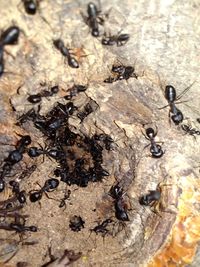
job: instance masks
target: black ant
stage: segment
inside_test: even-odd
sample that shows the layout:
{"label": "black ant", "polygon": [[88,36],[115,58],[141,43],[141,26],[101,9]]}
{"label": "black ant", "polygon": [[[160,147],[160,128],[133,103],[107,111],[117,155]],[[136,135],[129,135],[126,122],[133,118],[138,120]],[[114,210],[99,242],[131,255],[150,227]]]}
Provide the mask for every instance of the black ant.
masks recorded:
{"label": "black ant", "polygon": [[161,183],[159,183],[156,188],[156,190],[149,190],[149,194],[145,195],[140,197],[139,200],[140,205],[148,206],[153,207],[153,209],[152,211],[158,215],[161,209],[163,204],[161,202],[162,190]]}
{"label": "black ant", "polygon": [[127,80],[132,77],[137,79],[138,77],[135,73],[135,68],[131,66],[117,65],[112,67],[112,72],[117,73],[118,77],[117,75],[118,80],[122,80],[123,79]]}
{"label": "black ant", "polygon": [[129,221],[129,218],[127,212],[127,206],[125,202],[124,201],[123,197],[125,193],[123,193],[123,188],[119,186],[119,183],[115,184],[117,185],[111,187],[110,192],[109,192],[111,196],[115,201],[115,215],[118,220],[123,221]]}
{"label": "black ant", "polygon": [[32,165],[24,170],[17,179],[17,181],[20,181],[26,177],[29,176],[36,170],[37,166],[35,165],[36,164]]}
{"label": "black ant", "polygon": [[0,223],[0,229],[3,229],[9,231],[16,231],[17,233],[21,233],[25,231],[37,232],[37,227],[35,226],[26,226],[16,223],[11,223],[8,225],[4,225],[6,224],[1,225]]}
{"label": "black ant", "polygon": [[155,203],[159,201],[161,197],[161,190],[159,187],[155,190],[149,190],[149,194],[143,196],[139,199],[139,203],[142,205],[148,206],[152,206],[156,204]]}
{"label": "black ant", "polygon": [[28,135],[24,135],[26,136],[21,136],[21,137],[20,141],[19,139],[16,145],[16,149],[21,153],[24,153],[27,146],[31,144],[31,137]]}
{"label": "black ant", "polygon": [[97,164],[102,164],[103,162],[103,147],[99,144],[98,143],[94,138],[90,138],[86,136],[85,137],[83,141],[87,147],[87,152],[88,150],[91,154],[92,158],[96,165]]}
{"label": "black ant", "polygon": [[109,235],[109,230],[107,228],[108,225],[113,222],[112,219],[107,219],[102,222],[103,223],[98,223],[98,225],[91,229],[89,230],[96,233],[97,234],[102,234],[100,235],[104,238],[108,233]]}
{"label": "black ant", "polygon": [[4,161],[5,161],[11,164],[12,165],[16,164],[17,163],[22,160],[23,156],[24,151],[25,152],[27,146],[31,143],[31,139],[29,135],[24,135],[26,136],[22,136],[22,138],[18,141],[16,145],[16,149],[10,152],[8,156]]}
{"label": "black ant", "polygon": [[119,34],[119,33],[115,35],[111,35],[107,36],[105,33],[104,36],[105,37],[103,37],[101,42],[103,45],[112,46],[116,44],[118,45],[116,46],[122,46],[126,44],[130,37],[130,35],[128,34]]}
{"label": "black ant", "polygon": [[19,36],[20,32],[20,29],[16,26],[11,26],[1,34],[0,39],[0,77],[4,72],[4,57],[3,59],[4,51],[4,46],[7,45],[15,45],[18,41]]}
{"label": "black ant", "polygon": [[30,157],[32,158],[37,157],[41,155],[46,155],[56,160],[59,160],[65,157],[65,152],[62,150],[54,149],[50,149],[42,148],[40,145],[40,148],[34,147],[30,147],[27,152]]}
{"label": "black ant", "polygon": [[[150,147],[150,152],[153,158],[158,158],[162,157],[165,152],[163,151],[161,146],[155,142],[155,138],[157,134],[157,130],[156,133],[153,128],[147,128],[146,130],[146,134],[147,135],[143,134],[145,137],[145,138],[151,142]],[[145,148],[148,146],[149,146],[148,144]]]}
{"label": "black ant", "polygon": [[41,118],[36,119],[34,122],[35,127],[38,129],[51,139],[55,139],[55,137],[58,141],[58,138],[56,138],[56,131],[63,126],[64,122],[66,122],[68,119],[70,115],[72,115],[77,108],[78,107],[74,106],[73,102],[68,102],[66,105],[59,103],[46,115],[46,119],[45,117],[40,119]]}
{"label": "black ant", "polygon": [[71,194],[71,190],[67,190],[67,192],[65,192],[64,196],[61,200],[59,206],[59,208],[61,208],[65,206],[66,209],[66,205],[65,200],[68,200],[69,199]]}
{"label": "black ant", "polygon": [[68,62],[68,65],[73,68],[79,68],[79,64],[77,60],[73,57],[71,56],[70,49],[69,49],[65,46],[63,41],[61,39],[57,39],[53,41],[54,46],[60,51],[63,56],[67,58]]}
{"label": "black ant", "polygon": [[169,186],[172,184],[167,184],[159,183],[156,188],[156,190],[149,190],[149,194],[141,196],[139,199],[139,201],[140,205],[153,207],[152,211],[157,214],[159,215],[160,211],[162,211],[164,207],[164,203],[162,193],[163,195],[163,186]]}
{"label": "black ant", "polygon": [[170,107],[169,113],[169,117],[171,112],[171,115],[172,113],[171,118],[175,125],[176,125],[180,124],[183,120],[184,118],[182,112],[176,107],[175,102],[176,104],[183,103],[184,102],[180,102],[178,103],[177,100],[178,100],[187,92],[194,83],[191,84],[191,85],[187,87],[184,91],[177,96],[176,95],[176,89],[171,85],[167,85],[165,88],[165,97],[169,104],[163,107],[158,109],[162,109],[168,106]]}
{"label": "black ant", "polygon": [[59,89],[59,87],[58,86],[54,86],[52,87],[51,87],[50,91],[46,90],[42,90],[40,93],[31,95],[26,99],[31,103],[34,104],[41,102],[43,96],[44,97],[48,97],[53,96],[53,95],[58,93]]}
{"label": "black ant", "polygon": [[115,82],[119,80],[123,80],[123,79],[127,80],[132,77],[137,79],[138,77],[138,76],[135,72],[135,68],[132,66],[117,65],[113,65],[111,70],[114,74],[116,76],[110,76],[103,81],[106,83],[111,83]]}
{"label": "black ant", "polygon": [[12,169],[12,166],[13,164],[9,162],[5,162],[2,167],[2,170],[0,172],[0,179],[2,179],[10,173]]}
{"label": "black ant", "polygon": [[95,111],[95,107],[92,103],[94,102],[91,101],[89,102],[84,106],[83,111],[77,113],[77,117],[81,120],[82,123],[84,119],[90,114]]}
{"label": "black ant", "polygon": [[196,128],[192,128],[192,126],[183,124],[182,123],[181,127],[184,132],[185,130],[185,133],[191,135],[195,136],[196,135],[200,135],[200,131],[195,129]]}
{"label": "black ant", "polygon": [[12,191],[15,195],[18,201],[22,204],[24,204],[26,201],[25,192],[24,190],[20,191],[19,183],[13,180],[9,182],[10,186],[12,186]]}
{"label": "black ant", "polygon": [[21,136],[21,139],[17,141],[17,143],[15,147],[16,149],[10,152],[7,158],[5,159],[4,160],[5,163],[3,164],[2,171],[0,171],[0,191],[3,191],[5,186],[5,181],[4,183],[3,178],[11,172],[13,165],[14,165],[19,162],[23,159],[23,154],[25,151],[27,146],[31,143],[31,139],[29,135],[24,135],[26,136]]}
{"label": "black ant", "polygon": [[179,99],[180,98],[176,98],[176,91],[174,87],[170,85],[167,85],[165,88],[165,98],[166,98],[168,102],[170,107],[169,115],[170,117],[170,113],[174,114],[171,116],[172,121],[177,125],[183,121],[183,116],[182,112],[178,109],[177,109],[175,105],[175,101]]}
{"label": "black ant", "polygon": [[101,165],[97,162],[94,161],[94,167],[89,168],[89,181],[96,182],[100,182],[102,181],[104,177],[109,176],[109,172],[107,170],[103,169]]}
{"label": "black ant", "polygon": [[40,200],[41,199],[44,192],[49,192],[53,191],[57,188],[59,184],[59,180],[54,178],[49,178],[51,179],[46,180],[44,186],[39,190],[34,190],[30,192],[30,196],[29,197],[31,202],[35,202]]}
{"label": "black ant", "polygon": [[23,114],[17,119],[19,121],[15,124],[18,126],[20,126],[30,120],[30,121],[34,121],[38,118],[38,114],[40,107],[39,105],[38,112],[35,112],[37,111],[33,108],[32,108],[25,113]]}
{"label": "black ant", "polygon": [[100,35],[99,28],[99,24],[101,24],[102,25],[104,21],[99,15],[101,11],[99,10],[98,9],[96,5],[92,2],[89,2],[87,8],[88,17],[87,17],[82,14],[82,16],[84,20],[84,22],[88,25],[91,30],[91,32],[92,36],[97,37]]}
{"label": "black ant", "polygon": [[69,226],[71,230],[77,232],[81,231],[82,228],[84,228],[85,221],[79,216],[74,215],[70,220],[70,222]]}
{"label": "black ant", "polygon": [[17,44],[20,32],[20,31],[19,27],[15,26],[11,26],[3,32],[0,37],[0,46],[10,45],[14,45]]}
{"label": "black ant", "polygon": [[104,143],[105,147],[105,149],[109,151],[110,150],[112,149],[112,145],[114,141],[108,134],[95,134],[92,138],[97,141],[102,141]]}
{"label": "black ant", "polygon": [[85,92],[87,88],[87,86],[79,85],[75,85],[77,84],[73,85],[68,91],[69,91],[69,94],[63,97],[65,98],[63,99],[70,100],[75,96],[81,92]]}
{"label": "black ant", "polygon": [[23,2],[26,13],[30,15],[35,15],[39,6],[39,0],[22,0],[22,2]]}
{"label": "black ant", "polygon": [[200,122],[200,118],[197,118],[196,120],[199,124]]}

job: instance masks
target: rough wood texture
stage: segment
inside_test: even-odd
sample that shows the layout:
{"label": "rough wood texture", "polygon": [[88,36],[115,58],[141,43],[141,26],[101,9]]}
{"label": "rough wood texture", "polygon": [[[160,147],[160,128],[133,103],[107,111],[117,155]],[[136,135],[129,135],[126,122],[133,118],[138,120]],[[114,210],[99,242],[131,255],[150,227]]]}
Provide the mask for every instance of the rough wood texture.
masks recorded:
{"label": "rough wood texture", "polygon": [[[7,51],[14,56],[5,55],[5,70],[16,74],[5,74],[0,80],[0,141],[13,144],[17,137],[14,132],[21,134],[30,133],[36,145],[43,142],[42,135],[28,123],[21,129],[15,125],[16,117],[31,108],[26,99],[29,94],[41,91],[40,81],[49,84],[58,84],[62,89],[59,95],[42,102],[41,114],[45,114],[64,94],[74,81],[80,84],[89,84],[88,90],[75,99],[75,104],[80,108],[90,97],[99,105],[98,109],[87,118],[82,125],[76,118],[71,119],[71,124],[80,129],[82,133],[90,134],[103,131],[113,137],[116,144],[114,150],[105,155],[105,166],[111,173],[110,177],[101,184],[91,184],[86,188],[72,188],[71,205],[67,204],[66,211],[58,209],[58,202],[43,197],[41,205],[28,202],[23,212],[30,215],[26,223],[38,225],[38,233],[32,233],[29,239],[40,241],[35,246],[14,246],[13,250],[16,254],[9,263],[15,266],[18,261],[28,262],[29,266],[39,266],[48,260],[47,247],[52,246],[53,254],[60,258],[66,248],[82,252],[82,257],[73,265],[88,266],[147,266],[149,261],[149,266],[175,266],[179,262],[183,266],[192,262],[199,236],[198,231],[200,213],[199,176],[198,166],[199,158],[199,136],[195,138],[184,134],[180,126],[170,125],[168,118],[168,107],[161,110],[157,108],[167,105],[163,90],[166,84],[172,84],[177,90],[177,94],[196,81],[182,100],[190,100],[179,105],[186,119],[193,127],[200,128],[195,118],[200,117],[199,109],[200,105],[199,94],[200,30],[199,1],[167,1],[163,0],[137,1],[101,1],[102,12],[110,12],[104,26],[107,32],[116,33],[120,30],[131,35],[130,41],[123,47],[103,47],[98,39],[92,37],[80,14],[86,12],[87,1],[42,0],[40,4],[39,13],[34,16],[26,15],[20,0],[0,1],[1,18],[0,29],[4,29],[13,23],[18,25],[23,31],[18,45],[8,47]],[[129,213],[130,219],[126,227],[116,237],[106,236],[104,240],[89,231],[96,221],[113,215],[113,204],[107,193],[115,180],[121,181],[128,194],[131,208]],[[78,48],[77,53],[84,53],[88,56],[80,58],[80,69],[73,69],[68,66],[59,52],[53,47],[52,40],[61,37],[71,48]],[[154,190],[159,182],[170,185],[163,187],[161,216],[155,214],[148,208],[141,207],[137,199],[150,190]],[[110,84],[102,83],[110,74],[111,65],[118,62],[134,66],[139,77]],[[157,141],[163,141],[164,155],[160,160],[149,157],[149,148],[144,149],[148,142],[141,133],[145,126],[158,127]],[[37,182],[43,184],[47,176],[51,176],[56,163],[46,159],[44,164],[37,160],[38,170],[22,185],[27,191],[37,188]],[[68,228],[70,216],[75,214],[80,215],[87,221],[82,233],[74,233]],[[8,151],[9,146],[2,146],[0,158],[3,159]],[[58,199],[64,196],[59,190],[50,195]],[[181,245],[173,248],[172,244],[176,237]],[[13,112],[9,103],[9,98],[17,111]],[[199,266],[198,253],[193,266]],[[0,230],[3,239],[8,236],[4,231]],[[0,261],[5,262],[5,255],[0,255]],[[122,227],[116,223],[114,231]],[[3,242],[1,251],[7,251]],[[34,163],[25,157],[27,164]],[[181,235],[183,227],[186,236]],[[59,189],[65,189],[64,183]],[[15,93],[20,86],[19,94]],[[192,227],[185,227],[188,223]],[[92,212],[96,208],[98,212]]]}

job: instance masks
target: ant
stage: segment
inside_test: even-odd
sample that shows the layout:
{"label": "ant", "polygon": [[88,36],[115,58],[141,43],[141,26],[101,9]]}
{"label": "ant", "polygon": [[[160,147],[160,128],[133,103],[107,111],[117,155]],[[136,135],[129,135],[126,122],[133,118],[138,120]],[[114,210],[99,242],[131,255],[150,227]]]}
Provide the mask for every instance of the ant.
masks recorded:
{"label": "ant", "polygon": [[26,201],[25,192],[24,190],[20,191],[19,184],[19,183],[13,180],[12,179],[9,183],[11,187],[12,185],[12,191],[16,196],[17,200],[21,203],[19,204],[24,204]]}
{"label": "ant", "polygon": [[92,138],[94,138],[94,140],[101,141],[104,143],[105,147],[106,150],[110,151],[112,148],[112,143],[115,141],[107,134],[98,134],[100,135],[95,134]]}
{"label": "ant", "polygon": [[107,36],[107,34],[104,34],[104,36],[101,41],[101,42],[103,45],[112,46],[116,44],[118,45],[116,46],[122,46],[126,44],[130,37],[130,35],[128,34],[121,34],[119,33],[115,35],[111,35]]}
{"label": "ant", "polygon": [[41,148],[34,147],[30,147],[27,152],[30,157],[32,158],[37,157],[41,155],[46,155],[56,160],[59,160],[65,157],[65,152],[63,150],[53,149],[48,149],[42,148],[42,146],[39,147]]}
{"label": "ant", "polygon": [[76,85],[76,84],[72,86],[69,90],[69,95],[64,96],[64,99],[69,100],[70,100],[75,96],[81,92],[82,92],[86,91],[87,87],[87,86],[80,85]]}
{"label": "ant", "polygon": [[65,206],[66,209],[66,205],[65,200],[68,200],[69,199],[71,194],[71,190],[67,190],[67,192],[65,192],[64,196],[61,200],[59,206],[59,208],[61,208]]}
{"label": "ant", "polygon": [[26,13],[30,15],[35,15],[39,6],[39,0],[20,0],[23,2]]}
{"label": "ant", "polygon": [[118,220],[123,221],[129,221],[129,218],[127,212],[127,206],[125,202],[124,201],[123,197],[125,193],[123,193],[123,188],[119,186],[119,183],[115,184],[117,185],[111,187],[110,192],[109,192],[111,196],[115,201],[115,215]]}
{"label": "ant", "polygon": [[161,197],[161,191],[159,187],[158,186],[156,190],[149,190],[149,194],[143,196],[139,199],[139,203],[142,205],[148,206],[152,206],[156,204],[155,203],[159,201]]}
{"label": "ant", "polygon": [[11,223],[8,225],[1,225],[0,223],[0,229],[2,229],[10,231],[16,231],[17,233],[21,233],[25,231],[37,232],[37,227],[35,226],[26,226],[16,223]]}
{"label": "ant", "polygon": [[68,65],[73,68],[79,68],[79,64],[77,60],[73,57],[71,56],[70,49],[69,49],[65,46],[63,41],[61,39],[60,39],[53,40],[53,43],[56,49],[60,51],[63,56],[67,58],[68,62]]}
{"label": "ant", "polygon": [[79,216],[74,215],[71,219],[70,222],[69,226],[71,230],[77,232],[81,231],[81,228],[84,228],[85,221]]}
{"label": "ant", "polygon": [[184,103],[182,102],[177,102],[177,100],[181,99],[181,98],[190,88],[194,83],[194,81],[192,84],[185,89],[184,90],[184,91],[177,96],[176,95],[176,89],[171,85],[167,85],[165,88],[165,97],[169,104],[161,108],[159,108],[160,110],[167,107],[168,105],[170,108],[169,112],[169,116],[170,118],[170,113],[172,114],[171,117],[171,119],[174,123],[176,125],[180,124],[183,120],[184,118],[182,112],[177,108],[175,104]]}
{"label": "ant", "polygon": [[30,194],[29,198],[31,202],[36,202],[40,200],[41,199],[44,192],[51,192],[55,190],[58,186],[59,184],[59,180],[54,178],[49,178],[51,179],[46,180],[44,186],[39,190],[34,190],[30,192]]}
{"label": "ant", "polygon": [[3,178],[11,172],[13,165],[14,165],[19,162],[23,159],[23,153],[24,153],[26,148],[31,142],[31,137],[28,135],[24,135],[26,136],[21,136],[21,139],[17,141],[17,143],[15,147],[16,149],[10,152],[8,156],[4,161],[5,162],[0,173],[0,192],[2,192],[3,191],[5,187],[5,183],[3,179]]}
{"label": "ant", "polygon": [[199,124],[200,122],[200,118],[197,118],[196,120]]}
{"label": "ant", "polygon": [[104,220],[102,223],[98,223],[98,225],[91,229],[89,230],[95,232],[97,234],[102,234],[100,235],[104,238],[108,233],[109,235],[109,230],[106,228],[109,224],[113,222],[112,219],[108,219]]}
{"label": "ant", "polygon": [[183,124],[184,125],[181,125],[182,130],[186,132],[184,133],[195,136],[196,135],[200,135],[200,131],[195,129],[194,127],[193,129],[191,125],[187,125]]}
{"label": "ant", "polygon": [[2,169],[0,173],[0,179],[2,179],[11,172],[12,168],[12,163],[9,162],[5,162],[2,167]]}
{"label": "ant", "polygon": [[28,177],[36,170],[37,166],[35,165],[36,164],[32,165],[25,170],[23,171],[22,172],[18,178],[17,179],[18,182],[22,180],[23,179],[28,176]]}
{"label": "ant", "polygon": [[94,138],[90,138],[86,136],[85,137],[83,141],[87,147],[87,151],[90,152],[93,160],[96,164],[102,164],[103,162],[103,154],[102,156],[103,151],[103,147],[97,143],[97,142]]}
{"label": "ant", "polygon": [[101,24],[101,26],[104,22],[103,17],[102,19],[99,15],[101,11],[99,10],[98,9],[96,5],[92,2],[90,2],[89,4],[88,2],[87,9],[88,17],[87,17],[82,14],[81,14],[83,18],[85,23],[88,25],[91,30],[91,32],[92,36],[97,37],[100,35],[99,28],[99,24]]}
{"label": "ant", "polygon": [[116,74],[116,78],[114,75],[114,77],[110,76],[103,81],[106,83],[111,83],[115,82],[119,80],[123,80],[123,79],[127,80],[132,77],[137,79],[138,77],[138,76],[135,72],[135,68],[131,66],[117,65],[113,65],[111,70],[114,74],[115,76]]}
{"label": "ant", "polygon": [[26,148],[31,142],[31,137],[28,135],[24,135],[26,136],[22,136],[20,140],[18,141],[16,145],[16,149],[10,152],[8,156],[4,161],[8,162],[9,163],[11,164],[9,165],[13,165],[17,163],[22,160],[23,156],[23,152],[24,153]]}
{"label": "ant", "polygon": [[[159,214],[159,212],[161,209],[163,205],[162,200],[161,202],[162,192],[162,188],[161,183],[159,183],[156,188],[156,190],[149,190],[149,194],[145,195],[140,197],[139,200],[140,205],[148,206],[153,207],[153,209],[152,211],[157,214]],[[163,186],[167,186],[170,184],[163,184]]]}
{"label": "ant", "polygon": [[18,41],[19,36],[20,32],[20,29],[16,26],[11,26],[1,34],[0,39],[0,77],[4,72],[4,60],[3,56],[4,52],[4,46],[7,45],[15,45]]}
{"label": "ant", "polygon": [[101,163],[95,162],[94,161],[94,166],[93,168],[89,168],[90,175],[89,178],[92,182],[101,182],[104,177],[104,176],[108,176],[110,175],[108,171],[102,168],[103,167],[99,164]]}
{"label": "ant", "polygon": [[[175,103],[176,100],[180,99],[180,97],[177,98],[176,96],[176,92],[175,88],[171,85],[167,85],[165,88],[165,97],[167,100],[169,104],[168,105],[170,106],[169,115],[170,117],[170,113],[174,114],[171,116],[172,121],[177,125],[183,121],[183,116],[182,112],[178,109],[176,108]],[[166,106],[165,107],[162,108],[165,108]]]}
{"label": "ant", "polygon": [[67,119],[68,121],[69,116],[72,115],[77,108],[78,107],[74,106],[73,102],[69,102],[65,105],[58,102],[56,106],[47,114],[46,119],[45,117],[41,118],[35,120],[34,124],[37,129],[38,129],[46,135],[51,139],[55,139],[55,137],[57,140],[60,138],[56,138],[56,136],[56,131],[63,126],[64,123]]}
{"label": "ant", "polygon": [[[147,135],[143,134],[146,139],[150,141],[150,150],[151,156],[154,158],[158,158],[162,157],[165,152],[161,149],[163,148],[155,142],[155,138],[157,134],[157,130],[156,129],[156,133],[153,128],[147,128],[146,130],[146,134]],[[145,149],[148,145],[149,146],[148,144],[146,147],[145,145]]]}
{"label": "ant", "polygon": [[17,119],[19,121],[15,124],[18,126],[20,126],[30,120],[33,121],[34,121],[38,118],[38,114],[36,114],[39,112],[40,107],[38,107],[38,112],[36,113],[35,109],[33,108],[32,108],[25,113],[23,114]]}
{"label": "ant", "polygon": [[21,139],[17,142],[16,147],[16,148],[20,153],[24,153],[25,151],[26,146],[30,145],[31,143],[31,137],[28,135],[24,135],[26,136],[21,136]]}
{"label": "ant", "polygon": [[42,267],[47,267],[53,265],[55,266],[59,264],[65,264],[65,266],[73,264],[73,262],[77,261],[81,256],[82,254],[82,252],[75,253],[73,250],[64,250],[64,252],[61,258],[57,258],[53,255],[52,254],[52,248],[50,247],[48,247],[48,252],[50,260],[51,261],[49,261],[41,266]]}
{"label": "ant", "polygon": [[127,80],[131,77],[136,78],[137,80],[138,76],[135,73],[135,68],[131,66],[117,65],[116,66],[112,66],[112,72],[117,73],[118,75],[118,80],[122,80],[123,79]]}
{"label": "ant", "polygon": [[[159,183],[156,188],[156,190],[149,190],[149,194],[141,196],[139,199],[139,200],[140,205],[147,206],[151,206],[149,207],[154,208],[150,210],[152,210],[155,213],[159,215],[159,214],[164,208],[164,202],[163,195],[164,191],[163,190],[163,186],[169,186],[172,184],[167,184]],[[170,211],[165,211],[168,212]],[[174,212],[173,210],[172,212]]]}
{"label": "ant", "polygon": [[10,45],[14,45],[17,44],[20,32],[20,31],[19,27],[15,26],[11,26],[3,32],[0,37],[0,46]]}
{"label": "ant", "polygon": [[84,106],[83,111],[77,113],[77,117],[81,120],[82,123],[84,119],[90,114],[94,111],[92,106],[90,102],[88,103]]}
{"label": "ant", "polygon": [[26,99],[31,103],[34,104],[41,102],[43,96],[44,97],[48,97],[53,96],[53,95],[58,93],[59,89],[59,87],[58,86],[54,86],[52,87],[51,87],[50,91],[44,90],[43,89],[40,93],[31,95]]}

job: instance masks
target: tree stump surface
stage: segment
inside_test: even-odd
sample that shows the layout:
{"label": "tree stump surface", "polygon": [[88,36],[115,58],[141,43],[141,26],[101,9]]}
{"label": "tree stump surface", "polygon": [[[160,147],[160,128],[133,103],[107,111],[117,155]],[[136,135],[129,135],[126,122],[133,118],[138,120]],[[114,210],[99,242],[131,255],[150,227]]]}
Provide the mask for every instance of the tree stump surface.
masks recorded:
{"label": "tree stump surface", "polygon": [[[157,266],[199,266],[199,250],[197,245],[200,238],[200,198],[199,161],[200,137],[185,134],[181,127],[169,122],[169,107],[158,109],[167,105],[163,90],[167,84],[174,85],[178,95],[187,87],[194,83],[180,101],[189,100],[178,105],[184,116],[183,124],[189,124],[200,130],[200,125],[196,120],[200,115],[199,84],[200,38],[200,5],[199,1],[152,0],[148,1],[101,1],[101,12],[109,14],[100,30],[113,33],[121,32],[130,34],[130,40],[123,46],[102,46],[101,39],[92,37],[88,26],[84,23],[81,12],[87,15],[87,1],[78,1],[44,0],[40,2],[39,11],[33,16],[26,14],[22,3],[18,0],[0,2],[1,18],[1,31],[14,24],[19,26],[22,31],[17,45],[7,46],[5,56],[5,73],[0,79],[0,143],[13,144],[20,138],[17,134],[30,134],[34,145],[40,144],[44,145],[43,135],[28,122],[21,127],[15,125],[18,117],[29,110],[32,106],[27,100],[28,95],[42,91],[42,82],[48,85],[58,85],[61,89],[58,94],[42,101],[40,114],[46,114],[67,92],[68,88],[74,84],[88,84],[88,90],[74,98],[74,104],[80,108],[92,99],[98,108],[82,122],[75,116],[70,119],[70,125],[83,134],[89,135],[103,132],[112,136],[114,143],[114,149],[104,153],[104,165],[111,175],[101,183],[90,184],[85,188],[71,186],[72,193],[65,210],[58,208],[59,202],[43,197],[40,203],[32,203],[28,200],[22,211],[29,215],[26,225],[38,225],[38,232],[25,234],[28,241],[37,241],[36,245],[28,246],[17,243],[18,235],[0,230],[2,240],[0,258],[3,266],[15,266],[20,261],[26,262],[28,266],[40,266],[50,260],[47,251],[51,246],[53,255],[58,258],[62,257],[64,250],[70,249],[83,254],[72,266]],[[126,193],[125,197],[130,209],[128,213],[130,221],[123,225],[116,220],[112,230],[116,234],[102,237],[90,231],[98,221],[114,216],[113,200],[108,193],[112,185],[118,181],[122,184]],[[16,167],[16,172],[20,172],[26,165],[37,164],[37,169],[28,179],[21,181],[21,186],[28,192],[40,187],[48,177],[52,177],[57,163],[46,157],[43,164],[41,157],[34,160],[25,155],[23,162]],[[139,79],[132,78],[108,84],[102,81],[109,76],[113,64],[117,63],[134,66]],[[164,156],[158,159],[150,158],[148,143],[142,133],[148,127],[158,128],[157,141],[163,142]],[[53,46],[52,40],[62,38],[68,47],[73,48],[81,66],[77,69],[70,68],[60,53]],[[161,182],[162,192],[159,214],[154,213],[150,207],[141,206],[138,201],[141,196],[147,194],[149,190],[154,190]],[[72,215],[79,215],[85,220],[85,228],[80,232],[72,232],[68,226]],[[67,187],[61,182],[58,189],[49,195],[57,200],[63,198],[63,190]],[[2,144],[0,157],[2,162],[13,147]],[[1,201],[8,197],[5,192],[1,194]],[[15,254],[9,262],[5,263],[12,254]],[[48,266],[61,266],[56,263]],[[81,58],[83,52],[86,56]],[[15,110],[11,108],[10,101]]]}

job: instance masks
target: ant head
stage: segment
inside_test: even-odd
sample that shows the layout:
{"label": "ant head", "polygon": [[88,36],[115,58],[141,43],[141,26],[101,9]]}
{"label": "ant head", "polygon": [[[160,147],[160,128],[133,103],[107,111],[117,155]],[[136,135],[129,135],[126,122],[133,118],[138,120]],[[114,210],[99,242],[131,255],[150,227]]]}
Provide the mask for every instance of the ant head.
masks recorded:
{"label": "ant head", "polygon": [[139,204],[142,205],[148,206],[149,205],[149,201],[148,200],[147,195],[145,195],[139,198]]}
{"label": "ant head", "polygon": [[147,137],[151,139],[151,138],[155,137],[156,134],[153,128],[148,128],[147,127],[146,132]]}
{"label": "ant head", "polygon": [[123,188],[119,186],[119,181],[116,185],[112,186],[109,192],[110,194],[114,199],[118,199],[122,197],[123,193]]}

